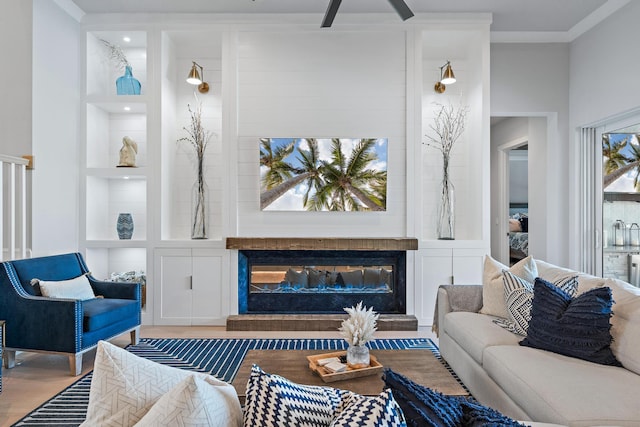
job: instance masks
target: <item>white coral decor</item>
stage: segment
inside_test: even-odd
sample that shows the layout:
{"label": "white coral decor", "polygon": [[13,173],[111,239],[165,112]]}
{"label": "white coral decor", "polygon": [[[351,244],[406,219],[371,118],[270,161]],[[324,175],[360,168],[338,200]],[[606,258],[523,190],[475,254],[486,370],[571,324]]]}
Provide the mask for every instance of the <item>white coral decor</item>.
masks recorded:
{"label": "white coral decor", "polygon": [[343,321],[339,330],[341,334],[350,345],[357,346],[363,345],[373,338],[373,334],[377,329],[377,320],[380,315],[373,311],[373,307],[363,307],[362,301],[354,307],[343,309],[349,314],[349,318]]}

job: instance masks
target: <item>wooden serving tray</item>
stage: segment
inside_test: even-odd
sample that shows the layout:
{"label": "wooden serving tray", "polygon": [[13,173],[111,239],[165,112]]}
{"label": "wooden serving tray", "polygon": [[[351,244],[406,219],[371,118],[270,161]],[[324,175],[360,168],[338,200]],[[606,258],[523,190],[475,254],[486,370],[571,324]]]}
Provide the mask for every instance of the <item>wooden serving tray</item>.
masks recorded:
{"label": "wooden serving tray", "polygon": [[309,368],[315,373],[320,376],[323,381],[328,383],[342,380],[346,380],[366,376],[373,375],[383,370],[383,365],[378,362],[375,356],[370,355],[370,366],[365,368],[353,369],[347,366],[346,370],[342,372],[334,373],[327,371],[324,367],[317,365],[317,360],[324,358],[346,356],[346,351],[335,352],[315,355],[307,356],[309,363]]}

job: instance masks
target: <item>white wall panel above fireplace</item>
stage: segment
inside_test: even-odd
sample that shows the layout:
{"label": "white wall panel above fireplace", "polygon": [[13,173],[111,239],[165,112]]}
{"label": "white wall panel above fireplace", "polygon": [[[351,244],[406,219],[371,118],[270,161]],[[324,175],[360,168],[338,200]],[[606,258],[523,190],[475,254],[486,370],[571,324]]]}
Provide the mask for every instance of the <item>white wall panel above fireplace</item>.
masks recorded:
{"label": "white wall panel above fireplace", "polygon": [[[240,32],[238,37],[238,195],[237,227],[239,236],[406,236],[405,167],[406,147],[406,31],[323,31]],[[386,212],[262,212],[259,206],[259,137],[388,138],[388,196]]]}

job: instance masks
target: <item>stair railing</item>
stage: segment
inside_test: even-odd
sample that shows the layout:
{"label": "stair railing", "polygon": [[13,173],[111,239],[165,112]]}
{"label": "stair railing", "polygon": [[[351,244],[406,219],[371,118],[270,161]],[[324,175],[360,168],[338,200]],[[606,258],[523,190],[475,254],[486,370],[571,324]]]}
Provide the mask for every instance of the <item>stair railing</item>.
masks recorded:
{"label": "stair railing", "polygon": [[0,261],[27,258],[27,192],[26,169],[29,162],[27,159],[0,154],[0,193],[2,201],[0,208],[0,244],[2,244],[2,253],[0,253]]}

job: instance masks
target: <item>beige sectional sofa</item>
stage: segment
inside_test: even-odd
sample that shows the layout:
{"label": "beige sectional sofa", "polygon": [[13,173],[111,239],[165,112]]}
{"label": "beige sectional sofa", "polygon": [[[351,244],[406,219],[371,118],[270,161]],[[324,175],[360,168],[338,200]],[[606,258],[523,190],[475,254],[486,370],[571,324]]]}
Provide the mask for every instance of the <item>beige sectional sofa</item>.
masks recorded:
{"label": "beige sectional sofa", "polygon": [[537,270],[537,276],[552,282],[564,277],[578,275],[578,294],[594,287],[607,286],[611,288],[614,301],[611,321],[612,351],[623,367],[608,366],[529,347],[518,345],[524,337],[510,332],[492,321],[497,317],[477,312],[478,303],[460,307],[460,301],[472,301],[472,298],[459,297],[465,293],[480,295],[475,285],[456,287],[457,298],[451,300],[454,291],[442,286],[438,292],[436,324],[439,330],[439,343],[441,354],[468,388],[476,399],[516,419],[560,424],[570,426],[640,426],[640,289],[618,280],[599,278],[558,267],[542,261],[534,260]]}

